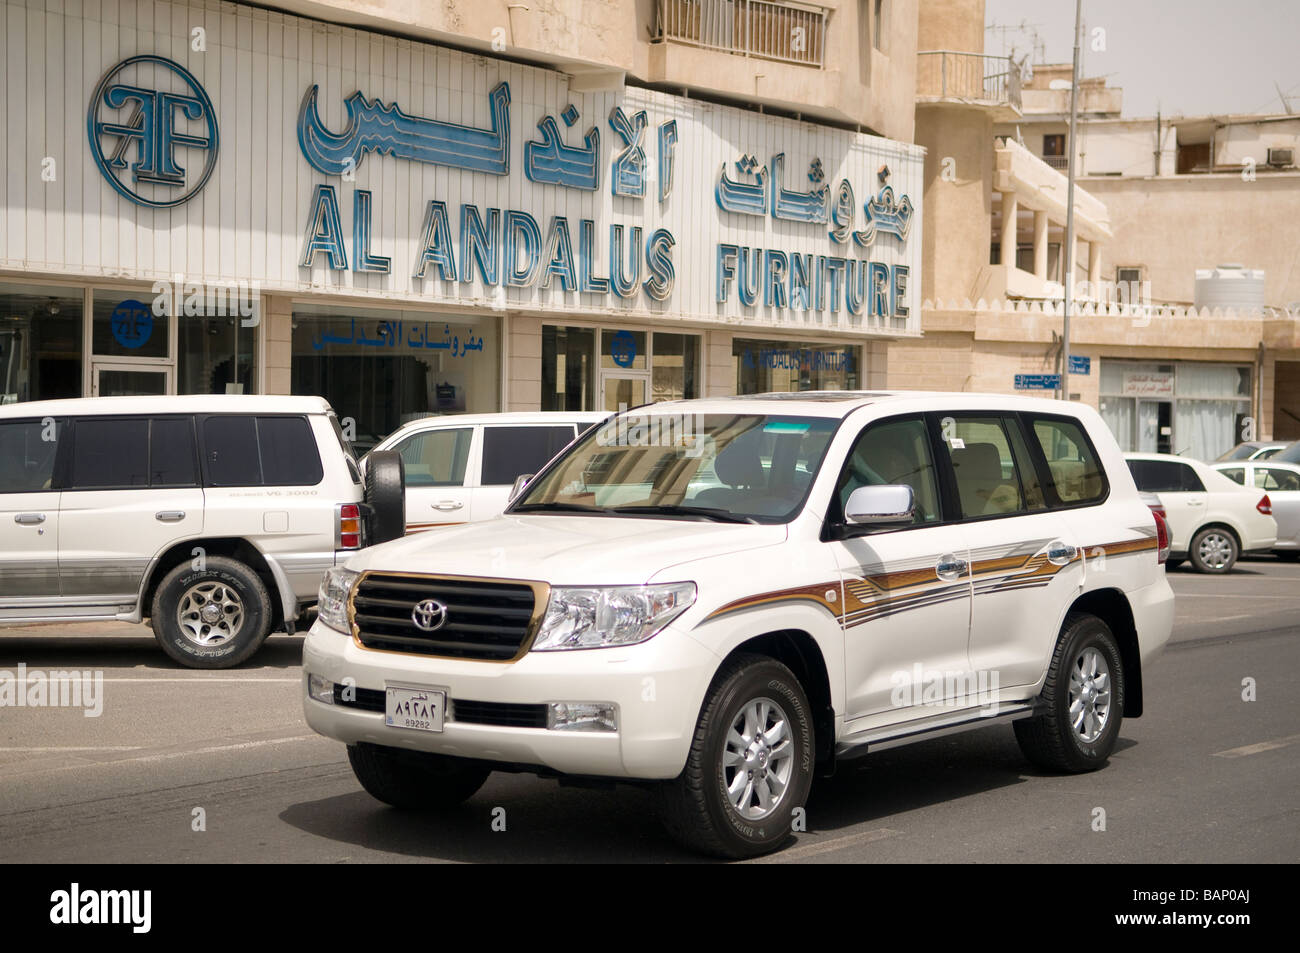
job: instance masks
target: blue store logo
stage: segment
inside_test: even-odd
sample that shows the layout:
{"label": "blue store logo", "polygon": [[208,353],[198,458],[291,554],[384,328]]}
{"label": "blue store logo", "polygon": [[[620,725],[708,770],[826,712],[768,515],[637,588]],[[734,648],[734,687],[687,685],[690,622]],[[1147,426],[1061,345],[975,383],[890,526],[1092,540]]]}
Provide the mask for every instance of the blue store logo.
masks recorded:
{"label": "blue store logo", "polygon": [[137,349],[143,346],[151,336],[153,328],[153,316],[148,306],[137,300],[129,299],[120,303],[113,311],[110,317],[111,332],[115,340],[125,348]]}
{"label": "blue store logo", "polygon": [[611,340],[611,356],[617,366],[624,368],[628,368],[632,366],[636,358],[637,350],[635,336],[630,332],[623,329],[614,334]]}
{"label": "blue store logo", "polygon": [[[138,55],[122,61],[103,75],[91,98],[87,118],[90,147],[97,166],[115,190],[132,201],[145,206],[164,208],[181,205],[201,190],[213,171],[218,156],[218,131],[215,112],[206,92],[191,73],[176,63],[157,55]],[[180,147],[203,161],[200,170],[184,153],[178,154]]]}

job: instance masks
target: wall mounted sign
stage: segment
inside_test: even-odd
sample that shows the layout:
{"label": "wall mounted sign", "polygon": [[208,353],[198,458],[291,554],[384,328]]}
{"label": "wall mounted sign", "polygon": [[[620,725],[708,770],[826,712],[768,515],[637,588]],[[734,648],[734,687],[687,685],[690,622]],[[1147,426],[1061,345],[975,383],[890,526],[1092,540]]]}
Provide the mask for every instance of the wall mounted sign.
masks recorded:
{"label": "wall mounted sign", "polygon": [[1090,357],[1078,355],[1070,355],[1069,360],[1069,373],[1088,376],[1090,372],[1091,361]]}
{"label": "wall mounted sign", "polygon": [[[181,65],[157,55],[139,55],[123,60],[105,74],[93,92],[87,115],[87,128],[92,155],[100,171],[116,191],[134,203],[163,209],[183,204],[204,187],[216,164],[219,144],[217,120],[210,98],[194,76]],[[177,77],[188,92],[175,92]]]}
{"label": "wall mounted sign", "polygon": [[1057,374],[1029,373],[1031,374],[1016,374],[1014,380],[1014,388],[1018,390],[1058,390],[1061,385],[1061,376]]}
{"label": "wall mounted sign", "polygon": [[635,337],[630,331],[620,330],[613,335],[611,341],[611,357],[617,366],[629,369],[634,363],[636,358],[636,342]]}
{"label": "wall mounted sign", "polygon": [[1172,398],[1174,394],[1174,372],[1125,372],[1123,376],[1121,395],[1127,397],[1160,398]]}

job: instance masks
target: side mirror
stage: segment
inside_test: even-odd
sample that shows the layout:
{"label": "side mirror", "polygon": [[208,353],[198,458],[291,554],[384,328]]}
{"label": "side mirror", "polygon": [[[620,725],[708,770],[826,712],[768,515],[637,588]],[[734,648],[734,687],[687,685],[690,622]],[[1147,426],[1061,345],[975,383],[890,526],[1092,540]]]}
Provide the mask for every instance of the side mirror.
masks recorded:
{"label": "side mirror", "polygon": [[525,474],[517,477],[510,492],[507,503],[513,502],[520,494],[535,474]]}
{"label": "side mirror", "polygon": [[915,507],[913,488],[907,485],[872,485],[857,488],[851,494],[845,508],[846,522],[852,526],[898,526],[912,524]]}

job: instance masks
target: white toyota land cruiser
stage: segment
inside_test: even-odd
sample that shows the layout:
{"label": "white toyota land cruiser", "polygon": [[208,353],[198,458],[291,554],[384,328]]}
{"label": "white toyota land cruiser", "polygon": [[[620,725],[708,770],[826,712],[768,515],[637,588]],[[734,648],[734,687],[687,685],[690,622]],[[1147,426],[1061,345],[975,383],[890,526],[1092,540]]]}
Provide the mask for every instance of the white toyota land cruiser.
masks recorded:
{"label": "white toyota land cruiser", "polygon": [[304,651],[305,712],[313,729],[346,743],[356,777],[375,798],[405,808],[448,806],[472,796],[492,770],[657,783],[669,831],[696,849],[734,858],[770,851],[787,840],[815,773],[872,750],[1007,719],[1029,760],[1067,773],[1096,769],[1114,749],[1123,717],[1141,715],[1143,669],[1170,637],[1174,600],[1163,569],[1168,532],[1140,497],[1114,440],[1094,410],[1075,404],[993,395],[858,392],[785,394],[665,403],[623,414],[584,436],[528,483],[501,518],[375,546],[328,573]]}

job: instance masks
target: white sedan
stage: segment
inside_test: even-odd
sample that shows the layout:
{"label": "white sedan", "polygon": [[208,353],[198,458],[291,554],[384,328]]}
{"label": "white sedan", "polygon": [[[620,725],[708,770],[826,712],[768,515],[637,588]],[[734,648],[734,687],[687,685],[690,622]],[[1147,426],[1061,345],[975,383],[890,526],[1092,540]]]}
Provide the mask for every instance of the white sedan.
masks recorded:
{"label": "white sedan", "polygon": [[1267,493],[1272,505],[1272,514],[1278,526],[1278,538],[1273,551],[1279,558],[1291,561],[1300,560],[1300,465],[1257,460],[1215,464],[1214,468],[1235,482]]}
{"label": "white sedan", "polygon": [[1127,453],[1125,457],[1139,490],[1156,494],[1165,508],[1171,536],[1171,553],[1166,565],[1171,568],[1188,558],[1197,570],[1210,573],[1227,573],[1243,552],[1272,551],[1278,540],[1278,526],[1272,515],[1269,495],[1255,488],[1237,484],[1208,464],[1175,455],[1139,453]]}

